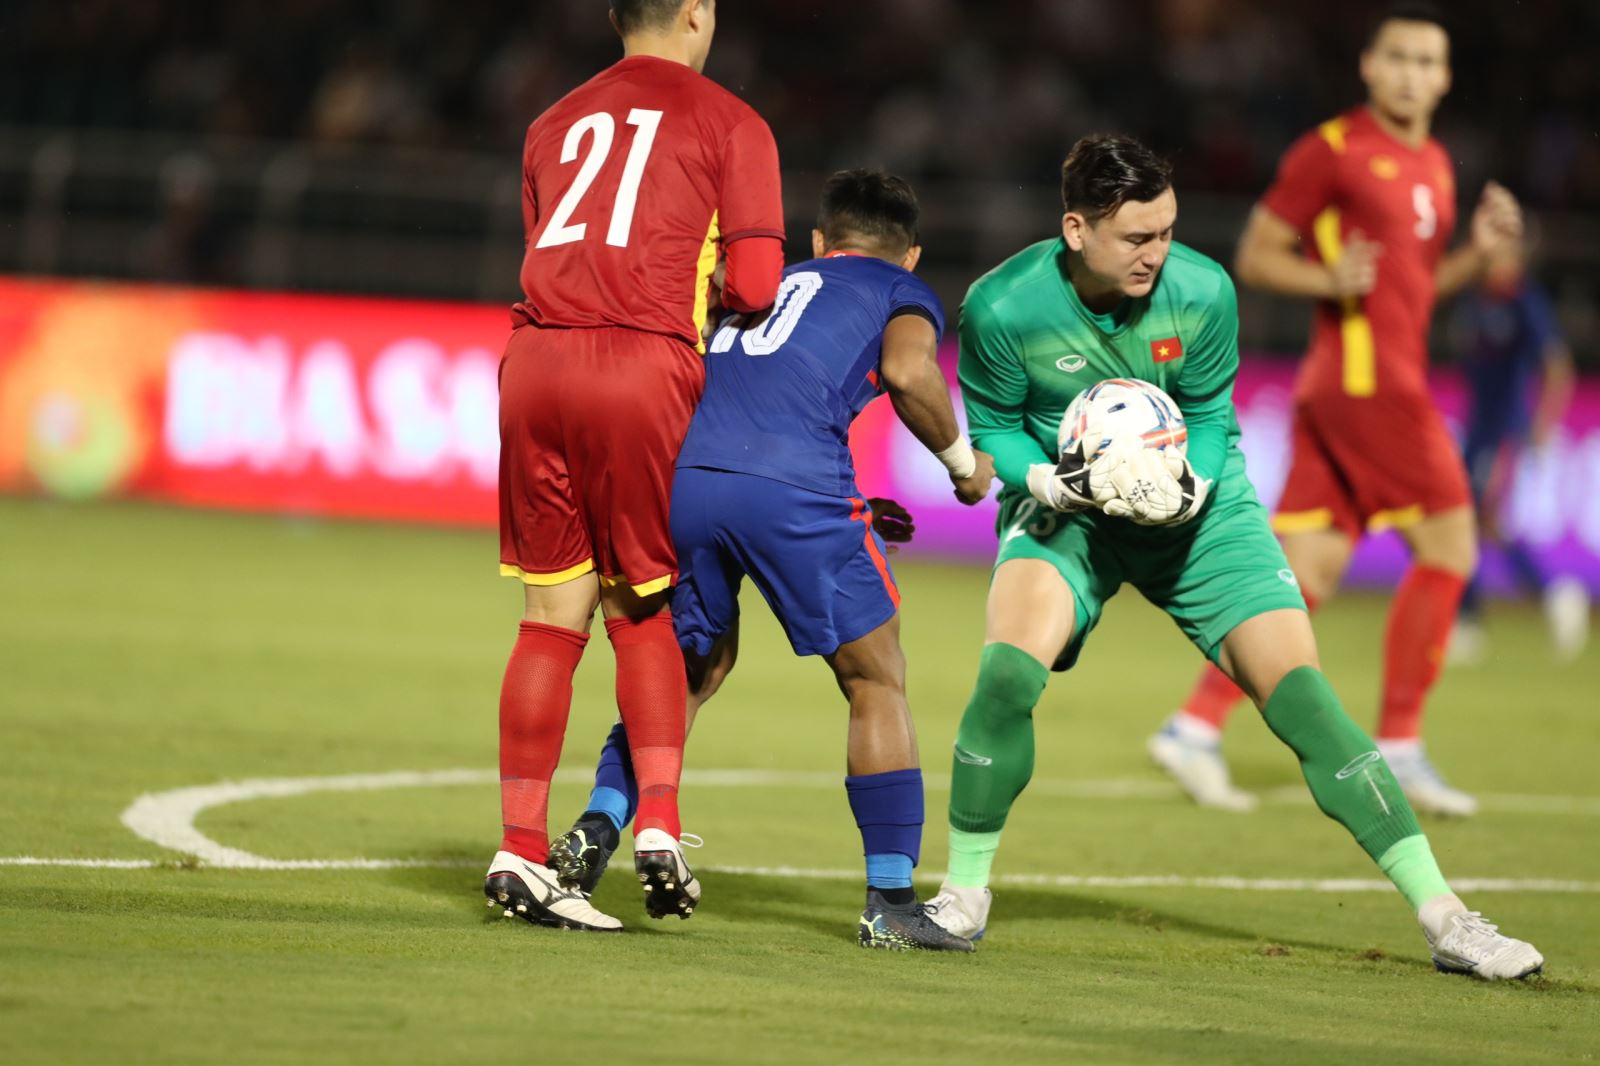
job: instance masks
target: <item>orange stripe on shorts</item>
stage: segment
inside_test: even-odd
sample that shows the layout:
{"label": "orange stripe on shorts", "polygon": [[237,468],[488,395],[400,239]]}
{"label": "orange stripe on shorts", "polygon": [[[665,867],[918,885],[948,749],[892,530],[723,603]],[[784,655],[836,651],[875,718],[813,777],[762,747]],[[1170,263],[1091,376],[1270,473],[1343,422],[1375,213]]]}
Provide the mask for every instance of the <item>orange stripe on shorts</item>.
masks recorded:
{"label": "orange stripe on shorts", "polygon": [[866,546],[894,607],[898,609],[900,602],[900,595],[890,573],[887,561],[872,534],[872,517],[868,511],[864,499],[852,498],[851,521],[862,521],[866,528],[864,540]]}

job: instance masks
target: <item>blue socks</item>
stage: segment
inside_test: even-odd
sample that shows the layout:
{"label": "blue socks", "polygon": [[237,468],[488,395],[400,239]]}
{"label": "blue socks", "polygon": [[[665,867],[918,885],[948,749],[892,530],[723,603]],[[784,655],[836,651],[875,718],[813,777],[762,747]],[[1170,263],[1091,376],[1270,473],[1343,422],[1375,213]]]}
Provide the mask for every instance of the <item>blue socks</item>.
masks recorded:
{"label": "blue socks", "polygon": [[[869,886],[876,889],[910,890],[913,870],[919,859],[924,813],[923,779],[920,769],[907,769],[878,774],[847,777],[845,781],[850,804],[862,837]],[[625,729],[620,721],[611,730],[602,749],[585,814],[602,814],[620,831],[631,821],[639,803]]]}
{"label": "blue socks", "polygon": [[923,782],[920,769],[905,769],[872,775],[848,776],[845,780],[849,801],[863,840],[868,883],[871,888],[910,891],[913,870],[919,858],[924,812]]}
{"label": "blue socks", "polygon": [[613,726],[603,746],[595,777],[595,783],[584,814],[601,813],[620,831],[631,821],[638,805],[638,791],[633,772],[627,736],[623,724],[619,721]]}

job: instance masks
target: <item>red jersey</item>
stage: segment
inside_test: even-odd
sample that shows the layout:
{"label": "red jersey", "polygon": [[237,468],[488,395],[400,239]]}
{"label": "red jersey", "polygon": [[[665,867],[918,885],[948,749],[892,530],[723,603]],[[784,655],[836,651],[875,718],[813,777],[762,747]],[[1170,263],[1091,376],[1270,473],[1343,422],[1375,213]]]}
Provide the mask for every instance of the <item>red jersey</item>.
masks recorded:
{"label": "red jersey", "polygon": [[1429,325],[1436,297],[1436,270],[1456,221],[1454,169],[1444,148],[1433,138],[1414,149],[1393,138],[1363,105],[1302,136],[1283,157],[1276,180],[1261,201],[1266,208],[1299,231],[1312,258],[1329,264],[1337,259],[1352,231],[1381,244],[1375,288],[1363,298],[1318,303],[1310,345],[1296,390],[1303,397],[1332,393],[1368,397],[1382,390],[1425,393]]}
{"label": "red jersey", "polygon": [[526,299],[513,309],[516,323],[561,328],[618,326],[671,336],[700,349],[709,289],[720,245],[753,236],[784,238],[777,150],[769,127],[750,106],[685,65],[640,55],[621,60],[563,98],[536,119],[528,131],[523,160],[523,207],[526,247],[520,282]]}

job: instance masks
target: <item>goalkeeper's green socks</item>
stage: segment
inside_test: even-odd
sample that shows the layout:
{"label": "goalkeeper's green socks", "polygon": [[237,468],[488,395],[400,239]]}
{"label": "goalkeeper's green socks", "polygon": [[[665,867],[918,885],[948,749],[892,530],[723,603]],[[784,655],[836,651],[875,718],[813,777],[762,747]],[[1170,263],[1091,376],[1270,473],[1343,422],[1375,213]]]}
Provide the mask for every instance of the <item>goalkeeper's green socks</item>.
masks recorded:
{"label": "goalkeeper's green socks", "polygon": [[1290,672],[1277,686],[1262,711],[1268,727],[1297,754],[1312,795],[1323,812],[1344,826],[1416,910],[1429,900],[1451,894],[1405,796],[1371,738],[1349,718],[1325,677],[1313,667],[1302,667]]}
{"label": "goalkeeper's green socks", "polygon": [[1031,777],[1034,761],[1033,709],[1043,692],[1050,671],[1034,657],[1012,645],[997,642],[983,648],[976,687],[960,724],[954,750],[950,809],[950,883],[960,887],[986,886],[993,860],[1011,806]]}

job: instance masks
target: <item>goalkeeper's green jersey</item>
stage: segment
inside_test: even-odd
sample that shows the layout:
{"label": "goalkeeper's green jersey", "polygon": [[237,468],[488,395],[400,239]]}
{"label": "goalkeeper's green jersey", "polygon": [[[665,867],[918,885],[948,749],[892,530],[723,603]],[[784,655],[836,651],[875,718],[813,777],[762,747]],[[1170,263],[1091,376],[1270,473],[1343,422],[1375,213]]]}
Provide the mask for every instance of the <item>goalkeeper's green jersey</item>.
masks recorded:
{"label": "goalkeeper's green jersey", "polygon": [[1056,462],[1058,429],[1066,408],[1081,391],[1107,378],[1130,377],[1154,383],[1175,399],[1186,420],[1189,434],[1187,453],[1197,475],[1216,481],[1217,492],[1243,480],[1244,463],[1231,393],[1238,368],[1238,321],[1235,288],[1220,264],[1175,241],[1150,294],[1125,300],[1110,314],[1092,314],[1080,300],[1066,273],[1067,245],[1060,237],[1029,246],[973,283],[961,308],[959,376],[972,444],[994,456],[997,473],[1010,489],[1026,492],[1026,472],[1031,463]]}

